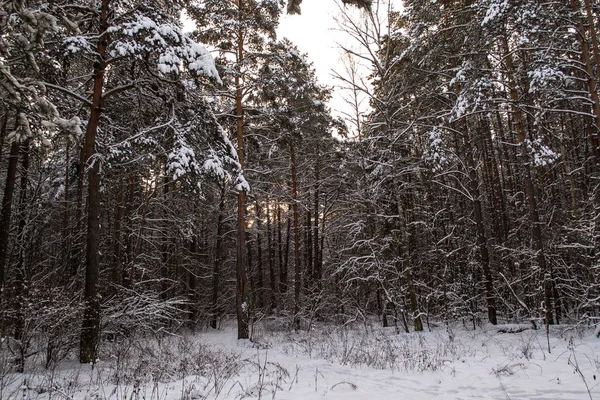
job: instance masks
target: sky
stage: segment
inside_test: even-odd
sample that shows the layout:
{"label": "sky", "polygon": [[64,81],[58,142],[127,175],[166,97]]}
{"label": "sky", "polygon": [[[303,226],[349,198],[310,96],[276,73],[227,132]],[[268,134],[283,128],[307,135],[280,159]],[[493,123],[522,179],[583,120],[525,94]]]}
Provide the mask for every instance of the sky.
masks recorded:
{"label": "sky", "polygon": [[[351,111],[346,103],[343,98],[349,94],[340,88],[341,82],[333,78],[332,72],[335,71],[343,75],[344,69],[342,61],[343,52],[338,45],[350,46],[354,45],[348,34],[340,30],[335,19],[340,16],[340,0],[304,0],[301,5],[302,15],[283,15],[278,31],[278,39],[287,38],[295,44],[301,52],[307,53],[309,61],[313,63],[319,83],[335,87],[330,105],[335,116],[340,116]],[[363,73],[367,74],[369,70],[363,69]],[[350,11],[358,15],[358,11],[352,10]]]}
{"label": "sky", "polygon": [[[355,8],[342,5],[341,0],[303,0],[301,7],[302,15],[290,15],[284,14],[280,21],[278,32],[278,39],[286,37],[294,43],[302,53],[307,53],[309,61],[313,63],[319,83],[334,87],[334,89],[330,105],[335,116],[353,115],[352,108],[343,99],[350,97],[350,91],[341,89],[345,84],[332,76],[333,71],[343,76],[347,76],[342,60],[344,53],[339,45],[364,53],[361,48],[348,33],[342,31],[335,19],[341,19],[341,8],[356,21],[360,21],[361,12]],[[390,2],[395,10],[402,10],[402,0],[381,0],[381,2],[373,2],[380,4],[380,14],[384,22],[387,7]],[[370,66],[363,62],[359,69],[359,74],[366,78],[370,73]],[[361,101],[361,109],[363,113],[370,111],[366,94]]]}

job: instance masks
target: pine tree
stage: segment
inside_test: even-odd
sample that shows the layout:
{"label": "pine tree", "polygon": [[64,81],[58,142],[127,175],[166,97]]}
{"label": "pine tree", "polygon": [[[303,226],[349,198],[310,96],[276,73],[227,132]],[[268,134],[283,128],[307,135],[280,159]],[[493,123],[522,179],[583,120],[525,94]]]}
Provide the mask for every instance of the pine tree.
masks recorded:
{"label": "pine tree", "polygon": [[[188,11],[191,18],[196,22],[197,30],[196,35],[203,41],[214,46],[225,55],[232,57],[231,70],[233,82],[228,82],[231,92],[225,95],[234,102],[238,159],[243,169],[246,156],[244,135],[245,117],[245,101],[251,86],[249,76],[256,63],[256,59],[264,47],[267,38],[274,38],[282,3],[278,0],[247,0],[221,1],[209,0],[197,5],[190,5]],[[238,191],[237,213],[238,225],[237,229],[236,308],[238,323],[238,339],[245,339],[249,338],[249,312],[250,308],[248,270],[246,255],[246,197],[244,191]]]}

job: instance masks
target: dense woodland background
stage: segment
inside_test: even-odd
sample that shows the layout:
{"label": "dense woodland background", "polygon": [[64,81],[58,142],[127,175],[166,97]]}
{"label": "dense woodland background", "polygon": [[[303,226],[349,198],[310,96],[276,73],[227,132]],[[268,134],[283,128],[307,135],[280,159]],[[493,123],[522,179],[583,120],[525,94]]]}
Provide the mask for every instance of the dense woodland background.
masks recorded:
{"label": "dense woodland background", "polygon": [[[341,74],[352,110],[345,119],[333,118],[327,104],[331,91],[317,82],[311,65],[289,40],[275,38],[276,23],[287,6],[279,0],[194,1],[130,0],[0,0],[0,165],[2,200],[0,216],[0,328],[22,371],[28,355],[43,351],[50,366],[78,348],[81,362],[93,361],[101,338],[187,328],[218,328],[222,320],[237,315],[240,338],[251,336],[253,322],[270,318],[287,329],[308,329],[317,321],[347,322],[375,318],[404,332],[426,330],[430,324],[458,320],[473,327],[488,322],[576,323],[598,314],[600,303],[600,163],[599,132],[600,4],[595,0],[528,1],[524,0],[406,0],[401,11],[382,1],[346,1],[363,9],[341,17],[340,24],[357,42],[348,50],[347,70]],[[184,9],[196,27],[189,37],[181,32],[180,14]],[[359,63],[370,67],[369,79],[359,77]],[[297,1],[287,5],[292,12],[299,12]],[[364,113],[365,96],[372,110]]]}

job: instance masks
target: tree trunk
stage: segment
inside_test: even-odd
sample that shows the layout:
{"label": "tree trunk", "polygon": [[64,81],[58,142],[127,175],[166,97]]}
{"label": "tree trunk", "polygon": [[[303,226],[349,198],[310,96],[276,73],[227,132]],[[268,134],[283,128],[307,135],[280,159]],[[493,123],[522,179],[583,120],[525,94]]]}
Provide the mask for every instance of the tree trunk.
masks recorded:
{"label": "tree trunk", "polygon": [[300,264],[300,241],[299,222],[297,198],[297,187],[296,164],[294,146],[290,139],[289,147],[290,151],[290,161],[292,185],[292,205],[294,229],[294,262],[295,260],[294,270],[294,330],[300,330],[300,315],[299,317],[300,305],[301,277]]}
{"label": "tree trunk", "polygon": [[283,288],[282,293],[286,293],[288,288],[288,275],[289,257],[289,253],[291,237],[291,219],[289,215],[289,205],[288,207],[286,227],[286,240],[284,253],[284,260],[283,267],[280,272],[281,276],[280,285]]}
{"label": "tree trunk", "polygon": [[100,33],[101,39],[99,40],[93,76],[94,82],[90,115],[85,135],[85,158],[88,169],[88,203],[86,260],[85,267],[84,312],[80,344],[80,363],[95,363],[96,353],[100,330],[100,300],[98,294],[99,260],[100,226],[99,221],[101,208],[100,199],[100,160],[95,157],[95,151],[96,136],[103,105],[103,100],[102,96],[105,77],[105,56],[108,39],[107,35],[110,0],[102,0],[100,23]]}
{"label": "tree trunk", "polygon": [[246,264],[247,270],[249,274],[249,300],[247,309],[247,313],[250,321],[250,308],[257,304],[255,286],[256,288],[256,275],[253,266],[253,242],[250,238],[250,240],[246,240],[246,249],[247,253],[246,260]]}
{"label": "tree trunk", "polygon": [[277,306],[276,299],[276,287],[275,262],[274,258],[275,254],[273,246],[273,232],[271,216],[273,210],[271,208],[271,202],[268,195],[266,199],[267,208],[266,212],[267,234],[267,239],[268,265],[269,273],[270,295],[270,309],[271,313]]}
{"label": "tree trunk", "polygon": [[120,260],[121,268],[121,281],[123,286],[128,289],[131,289],[132,285],[132,279],[130,271],[133,266],[135,255],[134,256],[135,251],[133,239],[134,233],[133,212],[135,197],[135,193],[136,179],[135,175],[132,175],[129,180],[127,202],[125,211],[127,224],[126,230],[125,249],[125,257]]}
{"label": "tree trunk", "polygon": [[319,201],[320,179],[320,156],[317,152],[317,158],[315,168],[315,186],[314,190],[313,215],[314,220],[313,231],[313,248],[314,252],[313,259],[314,264],[313,269],[313,278],[319,289],[322,277],[321,262],[319,246]]}
{"label": "tree trunk", "polygon": [[75,237],[70,247],[69,263],[70,277],[72,279],[76,278],[80,269],[81,257],[83,250],[83,232],[85,224],[84,219],[84,206],[83,201],[86,164],[86,146],[84,142],[79,152],[77,184],[75,222]]}
{"label": "tree trunk", "polygon": [[512,58],[506,37],[503,37],[503,44],[504,49],[506,70],[515,129],[521,150],[521,165],[524,171],[524,186],[530,215],[533,249],[536,253],[536,258],[543,276],[545,320],[547,324],[553,324],[552,290],[551,275],[546,260],[543,245],[543,241],[534,185],[532,180],[531,165],[526,142],[526,133],[523,124],[521,111],[517,105],[519,100],[514,75],[514,68]]}
{"label": "tree trunk", "polygon": [[17,236],[18,262],[16,267],[15,288],[15,300],[16,312],[14,337],[19,346],[18,364],[16,372],[23,373],[24,369],[27,349],[27,341],[25,327],[27,296],[26,292],[29,285],[27,283],[28,275],[25,262],[26,250],[25,230],[26,224],[26,210],[28,178],[30,148],[28,139],[21,145],[22,160],[19,193],[19,220]]}
{"label": "tree trunk", "polygon": [[113,252],[114,261],[111,270],[111,281],[116,284],[120,284],[120,269],[122,254],[122,244],[121,240],[122,236],[121,230],[123,210],[124,183],[122,178],[119,182],[119,187],[117,195],[115,211],[115,218]]}
{"label": "tree trunk", "polygon": [[[265,292],[264,277],[264,273],[262,239],[261,228],[262,208],[258,201],[255,202],[256,212],[256,236],[257,258],[257,288],[258,308],[262,310],[265,306],[265,301],[264,296]],[[268,215],[268,209],[267,212]]]}
{"label": "tree trunk", "polygon": [[[245,214],[245,194],[242,191],[238,192],[237,217],[238,224],[237,231],[237,257],[236,280],[236,309],[238,329],[238,339],[247,339],[249,336],[248,322],[249,324],[248,311],[247,276],[245,256],[245,231],[246,227]],[[242,168],[244,167],[244,134],[243,130],[244,124],[244,116],[242,102],[243,98],[240,75],[239,73],[235,76],[236,92],[235,96],[236,104],[237,132],[238,160]],[[237,56],[237,65],[240,66],[244,58],[244,35],[241,27],[238,31]],[[243,0],[238,0],[238,9],[241,13],[243,9]]]}
{"label": "tree trunk", "polygon": [[5,283],[5,273],[8,254],[8,245],[10,229],[12,205],[17,173],[19,156],[20,145],[18,141],[14,141],[11,145],[8,167],[7,171],[5,188],[0,215],[0,306],[2,299],[2,293]]}
{"label": "tree trunk", "polygon": [[278,201],[276,203],[276,218],[277,240],[278,261],[279,279],[278,293],[284,293],[286,289],[284,285],[283,262],[283,244],[282,240],[281,217],[281,207]]}
{"label": "tree trunk", "polygon": [[187,272],[187,285],[188,283],[187,298],[189,303],[188,308],[189,317],[188,321],[190,326],[194,327],[196,323],[198,315],[198,301],[197,278],[197,266],[200,259],[200,254],[198,242],[198,235],[194,234],[190,243],[190,262],[186,272]]}
{"label": "tree trunk", "polygon": [[493,282],[491,273],[489,256],[485,231],[479,186],[479,180],[476,168],[477,164],[474,159],[474,155],[467,129],[465,128],[465,141],[467,153],[467,165],[469,169],[469,176],[470,190],[473,201],[474,216],[477,234],[477,240],[484,279],[484,283],[489,322],[494,325],[497,325],[496,304],[493,288]]}
{"label": "tree trunk", "polygon": [[69,236],[70,210],[69,201],[70,179],[70,142],[68,139],[66,144],[65,165],[65,172],[64,195],[62,230],[62,247],[64,256],[66,261],[65,270],[65,277],[69,277],[70,273],[68,268],[72,245],[71,241],[72,237]]}
{"label": "tree trunk", "polygon": [[[585,68],[586,74],[585,78],[588,86],[588,92],[592,101],[591,109],[594,119],[594,126],[592,129],[591,137],[592,153],[597,167],[600,163],[600,154],[598,132],[600,128],[600,100],[598,94],[596,80],[595,81],[590,55],[590,50],[589,45],[584,35],[585,29],[582,21],[579,18],[577,24],[578,37],[581,48],[581,58]],[[571,0],[571,6],[574,12],[580,12],[580,7],[579,0]],[[595,38],[597,45],[597,38]]]}
{"label": "tree trunk", "polygon": [[305,254],[306,275],[305,280],[305,288],[311,288],[312,286],[314,277],[313,262],[312,222],[312,216],[310,208],[307,208],[306,213],[305,240],[304,248]]}
{"label": "tree trunk", "polygon": [[418,303],[412,272],[410,248],[410,239],[408,231],[408,218],[409,213],[406,209],[408,208],[408,202],[403,208],[402,204],[403,200],[399,192],[400,185],[394,178],[394,192],[397,204],[398,217],[400,221],[399,231],[401,232],[399,247],[399,257],[396,266],[397,272],[404,275],[408,288],[408,292],[415,331],[423,331],[423,326]]}
{"label": "tree trunk", "polygon": [[212,276],[212,301],[210,325],[213,329],[217,329],[218,325],[218,320],[220,312],[219,307],[219,297],[220,275],[222,260],[224,219],[225,215],[225,203],[226,199],[225,192],[225,182],[223,182],[221,188],[221,196],[219,205],[215,249],[215,255]]}
{"label": "tree trunk", "polygon": [[1,159],[4,143],[6,136],[7,132],[8,120],[8,111],[7,111],[3,119],[2,125],[0,128],[0,159]]}
{"label": "tree trunk", "polygon": [[[161,286],[160,297],[163,301],[169,299],[171,288],[170,279],[170,268],[169,268],[172,259],[175,255],[170,245],[171,243],[171,236],[168,231],[168,227],[166,223],[162,228],[160,233],[161,235],[161,252],[162,262],[160,266],[160,288]],[[163,198],[167,205],[170,201],[170,178],[166,173],[167,166],[165,165],[164,169],[163,192]],[[169,218],[168,211],[166,211],[163,219],[168,220]],[[172,143],[171,145],[168,147],[172,147]]]}

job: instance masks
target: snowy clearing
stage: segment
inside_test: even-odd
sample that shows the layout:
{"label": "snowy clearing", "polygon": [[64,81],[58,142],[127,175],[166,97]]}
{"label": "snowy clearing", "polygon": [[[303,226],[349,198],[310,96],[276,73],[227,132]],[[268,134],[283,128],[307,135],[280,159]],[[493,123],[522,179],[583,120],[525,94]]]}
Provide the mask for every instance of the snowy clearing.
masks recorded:
{"label": "snowy clearing", "polygon": [[[553,326],[549,336],[550,354],[545,330],[527,329],[508,333],[491,326],[469,332],[460,326],[448,329],[441,327],[425,333],[398,334],[393,328],[356,327],[351,329],[328,326],[306,333],[269,332],[258,328],[254,331],[255,342],[236,340],[236,331],[232,327],[183,337],[169,336],[145,340],[124,339],[116,342],[103,342],[103,357],[92,372],[90,366],[81,366],[74,361],[65,361],[55,368],[27,374],[2,373],[1,399],[70,399],[74,400],[147,399],[303,399],[401,399],[600,399],[600,340],[593,335],[593,327],[568,328]],[[10,359],[5,356],[3,360],[4,372]]]}

